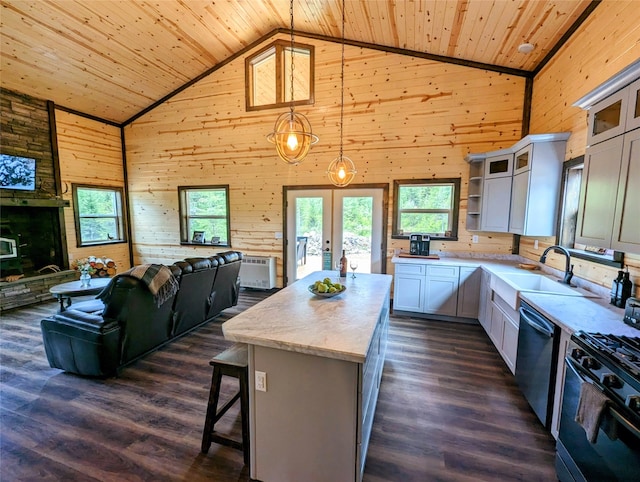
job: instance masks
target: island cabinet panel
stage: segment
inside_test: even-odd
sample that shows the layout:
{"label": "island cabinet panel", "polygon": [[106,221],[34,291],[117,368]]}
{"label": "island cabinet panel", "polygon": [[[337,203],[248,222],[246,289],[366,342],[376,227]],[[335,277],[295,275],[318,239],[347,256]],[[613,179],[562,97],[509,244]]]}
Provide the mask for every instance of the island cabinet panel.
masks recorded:
{"label": "island cabinet panel", "polygon": [[255,411],[254,425],[250,428],[253,448],[252,469],[257,479],[265,482],[310,480],[310,473],[318,480],[356,481],[356,465],[354,459],[356,453],[358,417],[359,381],[362,365],[345,361],[250,345],[253,353],[250,363],[267,373],[267,392],[252,391],[254,397],[252,404]]}
{"label": "island cabinet panel", "polygon": [[[264,482],[282,482],[307,480],[330,481],[361,481],[378,397],[386,352],[389,320],[391,275],[361,274],[354,278],[341,278],[347,290],[334,298],[322,298],[311,295],[306,288],[313,280],[336,276],[329,271],[320,271],[298,281],[224,323],[223,331],[227,339],[248,344],[250,386],[249,390],[251,477]],[[266,391],[258,391],[255,387],[256,371],[266,373]]]}

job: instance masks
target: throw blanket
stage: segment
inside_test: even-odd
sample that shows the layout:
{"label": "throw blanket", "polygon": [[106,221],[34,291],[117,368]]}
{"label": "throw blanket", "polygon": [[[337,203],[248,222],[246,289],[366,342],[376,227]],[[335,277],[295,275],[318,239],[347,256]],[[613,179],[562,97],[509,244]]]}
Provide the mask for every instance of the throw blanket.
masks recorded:
{"label": "throw blanket", "polygon": [[107,287],[96,297],[101,300],[106,304],[110,298],[111,292],[116,280],[118,276],[128,276],[133,277],[145,283],[154,298],[156,306],[160,307],[163,303],[169,299],[178,291],[179,287],[178,283],[168,267],[157,264],[146,264],[133,267],[129,270],[114,277]]}

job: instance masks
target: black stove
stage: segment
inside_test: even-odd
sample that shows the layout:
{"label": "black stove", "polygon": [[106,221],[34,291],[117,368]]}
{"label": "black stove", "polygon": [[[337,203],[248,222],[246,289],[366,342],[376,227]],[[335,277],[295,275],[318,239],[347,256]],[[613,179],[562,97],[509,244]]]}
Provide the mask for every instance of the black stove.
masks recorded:
{"label": "black stove", "polygon": [[596,333],[576,332],[571,338],[575,345],[570,351],[568,357],[573,366],[611,398],[616,405],[625,407],[640,419],[640,337],[620,336]]}
{"label": "black stove", "polygon": [[[640,337],[578,332],[572,335],[569,349],[565,360],[567,368],[565,376],[560,424],[557,445],[556,470],[558,478],[561,482],[637,481],[640,473]],[[591,384],[606,396],[606,401],[596,439],[588,440],[583,427],[575,420],[577,407],[581,396],[581,387],[586,383]]]}

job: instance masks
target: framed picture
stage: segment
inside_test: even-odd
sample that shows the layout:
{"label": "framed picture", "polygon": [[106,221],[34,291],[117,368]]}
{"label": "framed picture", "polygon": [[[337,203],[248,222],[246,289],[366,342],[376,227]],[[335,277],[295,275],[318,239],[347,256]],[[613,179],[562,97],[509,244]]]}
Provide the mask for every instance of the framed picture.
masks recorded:
{"label": "framed picture", "polygon": [[194,231],[193,234],[192,239],[192,243],[204,243],[205,241],[205,232],[203,231]]}

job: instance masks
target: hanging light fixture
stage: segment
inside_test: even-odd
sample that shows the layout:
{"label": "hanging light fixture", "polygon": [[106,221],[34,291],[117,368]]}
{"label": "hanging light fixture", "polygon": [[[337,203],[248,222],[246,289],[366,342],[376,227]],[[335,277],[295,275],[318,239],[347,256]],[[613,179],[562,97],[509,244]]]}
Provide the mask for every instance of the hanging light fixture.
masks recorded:
{"label": "hanging light fixture", "polygon": [[312,145],[318,142],[319,138],[312,133],[312,129],[309,121],[305,115],[294,112],[294,27],[293,0],[291,0],[290,5],[291,41],[290,51],[291,55],[290,64],[290,108],[289,112],[281,114],[276,120],[273,132],[267,135],[267,140],[275,144],[278,155],[284,161],[292,165],[297,165],[306,157]]}
{"label": "hanging light fixture", "polygon": [[357,172],[353,161],[348,157],[343,154],[343,128],[344,106],[344,70],[345,56],[344,52],[345,8],[345,2],[342,0],[342,40],[341,63],[341,87],[340,122],[340,148],[338,157],[333,160],[328,167],[327,174],[332,184],[339,187],[344,187],[350,184],[354,178]]}

